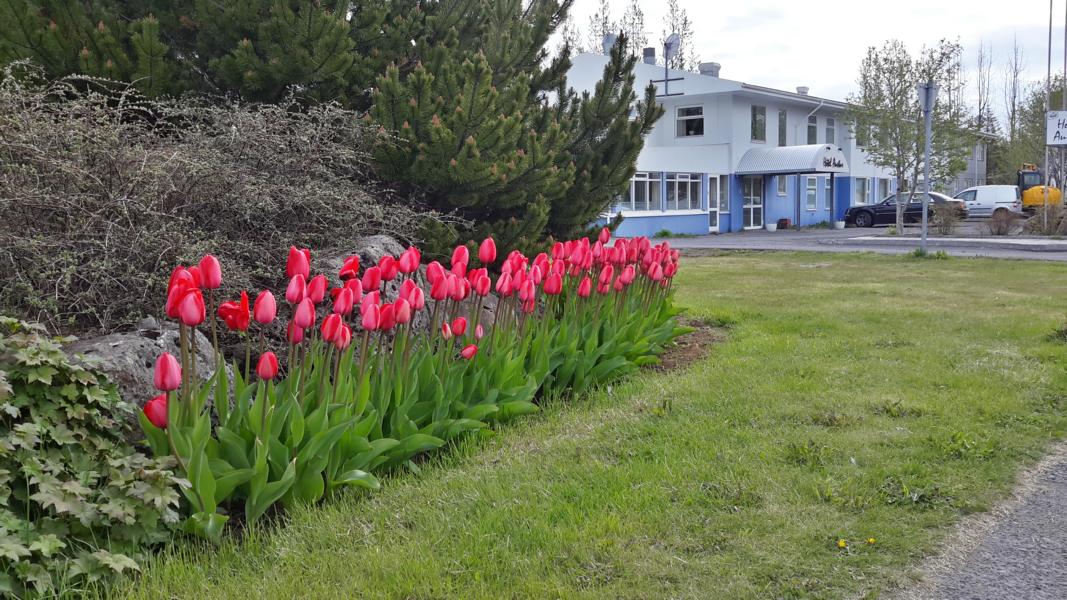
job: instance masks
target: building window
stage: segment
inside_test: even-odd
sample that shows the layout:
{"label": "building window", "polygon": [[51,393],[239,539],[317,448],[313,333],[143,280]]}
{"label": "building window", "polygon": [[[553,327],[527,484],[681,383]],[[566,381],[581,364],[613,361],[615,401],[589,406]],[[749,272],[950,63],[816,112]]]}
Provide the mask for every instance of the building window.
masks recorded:
{"label": "building window", "polygon": [[787,112],[784,110],[778,110],[778,146],[787,146]]}
{"label": "building window", "polygon": [[751,108],[751,140],[755,142],[766,142],[766,107],[753,105]]}
{"label": "building window", "polygon": [[807,144],[811,145],[813,144],[817,144],[817,118],[814,114],[808,117],[807,134]]}
{"label": "building window", "polygon": [[976,158],[978,161],[982,161],[986,160],[986,145],[979,143],[976,148]]}
{"label": "building window", "polygon": [[660,210],[660,174],[656,172],[637,172],[633,177],[629,191],[621,200],[618,206],[619,210],[637,211]]}
{"label": "building window", "polygon": [[788,176],[784,175],[778,175],[776,178],[777,188],[777,192],[779,196],[787,196],[787,184]]}
{"label": "building window", "polygon": [[826,119],[825,130],[825,142],[828,144],[836,145],[836,132],[835,125],[836,127],[835,119],[829,117]]}
{"label": "building window", "polygon": [[889,180],[883,178],[878,180],[878,198],[879,200],[887,198],[889,195]]}
{"label": "building window", "polygon": [[806,177],[806,210],[813,211],[817,210],[818,197],[817,192],[817,178],[813,177]]}
{"label": "building window", "polygon": [[855,181],[856,184],[855,189],[855,198],[854,205],[865,205],[868,203],[869,191],[869,180],[866,178],[857,178]]}
{"label": "building window", "polygon": [[870,136],[870,132],[868,128],[859,126],[859,124],[854,124],[854,134],[857,148],[864,148],[868,146]]}
{"label": "building window", "polygon": [[834,188],[831,184],[831,178],[826,178],[824,182],[824,199],[825,209],[832,211],[833,209],[833,200]]}
{"label": "building window", "polygon": [[704,136],[704,124],[703,109],[700,105],[695,107],[682,107],[677,109],[677,137]]}
{"label": "building window", "polygon": [[701,174],[675,173],[668,173],[666,180],[667,204],[666,208],[668,211],[675,210],[699,210],[701,196],[700,189]]}
{"label": "building window", "polygon": [[728,195],[726,194],[724,189],[726,178],[725,176],[721,177],[713,175],[709,177],[709,209],[717,209],[719,213],[725,214],[730,212]]}

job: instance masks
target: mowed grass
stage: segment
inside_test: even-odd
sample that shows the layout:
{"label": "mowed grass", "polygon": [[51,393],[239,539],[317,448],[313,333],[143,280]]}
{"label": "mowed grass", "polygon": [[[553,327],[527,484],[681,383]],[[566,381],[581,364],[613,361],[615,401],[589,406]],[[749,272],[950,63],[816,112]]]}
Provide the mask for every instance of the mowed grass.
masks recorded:
{"label": "mowed grass", "polygon": [[873,597],[909,582],[922,558],[934,552],[961,515],[987,509],[1007,494],[1018,468],[1037,459],[1067,426],[1067,346],[1049,336],[1067,317],[1067,267],[1049,263],[961,259],[926,260],[868,255],[744,254],[684,261],[676,298],[692,315],[727,325],[727,337],[705,360],[672,374],[646,372],[587,397],[550,404],[542,413],[431,461],[420,473],[389,478],[381,492],[294,511],[284,526],[254,532],[217,550],[186,544],[160,556],[127,591],[131,597],[250,598],[801,598]]}

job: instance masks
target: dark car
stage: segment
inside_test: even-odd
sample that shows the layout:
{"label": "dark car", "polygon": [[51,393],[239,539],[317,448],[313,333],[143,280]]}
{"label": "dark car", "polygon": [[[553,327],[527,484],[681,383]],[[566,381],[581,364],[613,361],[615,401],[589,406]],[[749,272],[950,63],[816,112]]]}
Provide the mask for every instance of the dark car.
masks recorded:
{"label": "dark car", "polygon": [[[872,227],[876,225],[891,225],[896,223],[896,193],[876,204],[855,206],[849,208],[845,214],[845,221],[858,227]],[[964,203],[941,193],[931,192],[931,204],[927,215],[932,215],[936,205],[947,205],[955,207],[959,218],[966,218],[967,211]],[[909,223],[921,221],[923,192],[916,192],[904,208],[904,222]],[[911,196],[910,192],[905,192],[905,197]]]}

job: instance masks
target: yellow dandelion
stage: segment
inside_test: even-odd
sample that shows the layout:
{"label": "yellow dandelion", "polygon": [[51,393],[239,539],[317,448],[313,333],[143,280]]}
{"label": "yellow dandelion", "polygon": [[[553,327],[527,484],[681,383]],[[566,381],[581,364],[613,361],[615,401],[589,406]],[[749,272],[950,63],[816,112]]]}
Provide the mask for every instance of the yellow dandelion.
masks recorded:
{"label": "yellow dandelion", "polygon": [[837,543],[837,546],[842,549],[843,549],[847,548],[848,544],[846,540],[844,539],[839,539]]}
{"label": "yellow dandelion", "polygon": [[866,543],[870,545],[874,545],[876,543],[876,539],[873,537],[869,537],[868,539],[867,537]]}

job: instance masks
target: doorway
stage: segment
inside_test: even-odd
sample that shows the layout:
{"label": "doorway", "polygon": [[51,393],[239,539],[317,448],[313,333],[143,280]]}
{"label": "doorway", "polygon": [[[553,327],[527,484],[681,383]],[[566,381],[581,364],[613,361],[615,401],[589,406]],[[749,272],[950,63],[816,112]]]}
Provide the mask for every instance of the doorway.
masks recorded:
{"label": "doorway", "polygon": [[743,214],[743,226],[745,230],[754,229],[759,229],[763,227],[763,185],[764,181],[762,176],[745,176],[742,178]]}

